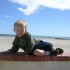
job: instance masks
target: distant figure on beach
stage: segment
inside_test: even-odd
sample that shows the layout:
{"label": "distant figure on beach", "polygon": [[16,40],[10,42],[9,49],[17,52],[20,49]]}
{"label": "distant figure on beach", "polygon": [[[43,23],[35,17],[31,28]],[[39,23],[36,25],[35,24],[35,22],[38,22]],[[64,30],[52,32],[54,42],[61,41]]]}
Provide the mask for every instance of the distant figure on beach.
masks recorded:
{"label": "distant figure on beach", "polygon": [[30,55],[43,56],[49,55],[56,56],[63,53],[63,49],[59,48],[54,49],[52,44],[47,42],[44,42],[44,41],[33,38],[31,34],[27,31],[27,29],[26,25],[27,27],[26,22],[25,20],[17,20],[14,24],[14,31],[16,34],[15,39],[14,39],[12,48],[4,52],[5,53],[17,53],[19,49],[20,48],[24,50],[24,53]]}

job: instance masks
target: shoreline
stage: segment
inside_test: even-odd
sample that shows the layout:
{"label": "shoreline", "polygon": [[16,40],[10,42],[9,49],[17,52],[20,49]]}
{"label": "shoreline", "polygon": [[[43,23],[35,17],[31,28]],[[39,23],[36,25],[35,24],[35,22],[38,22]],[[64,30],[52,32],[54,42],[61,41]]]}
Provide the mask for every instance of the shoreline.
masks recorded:
{"label": "shoreline", "polygon": [[[66,40],[70,40],[70,37],[66,37],[54,36],[43,36],[35,35],[31,35],[36,38],[41,38],[46,39],[44,38],[49,39],[55,39]],[[0,34],[0,37],[15,37],[15,34]]]}

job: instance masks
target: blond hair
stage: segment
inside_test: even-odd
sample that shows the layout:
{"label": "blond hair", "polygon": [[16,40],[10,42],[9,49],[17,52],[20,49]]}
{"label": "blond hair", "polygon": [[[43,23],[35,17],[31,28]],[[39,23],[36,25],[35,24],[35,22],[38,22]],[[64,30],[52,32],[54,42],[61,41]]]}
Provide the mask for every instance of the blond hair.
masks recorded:
{"label": "blond hair", "polygon": [[17,26],[23,27],[26,26],[26,21],[24,20],[18,20],[14,23],[14,27]]}
{"label": "blond hair", "polygon": [[22,27],[20,28],[25,28],[27,32],[26,25],[26,21],[24,20],[18,20],[14,23],[14,27],[17,26]]}

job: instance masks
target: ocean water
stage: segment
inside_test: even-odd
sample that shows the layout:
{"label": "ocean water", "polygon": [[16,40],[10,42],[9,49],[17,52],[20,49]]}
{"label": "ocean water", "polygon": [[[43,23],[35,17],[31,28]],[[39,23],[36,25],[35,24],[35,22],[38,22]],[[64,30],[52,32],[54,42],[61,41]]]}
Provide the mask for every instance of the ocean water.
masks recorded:
{"label": "ocean water", "polygon": [[38,38],[42,39],[40,38],[47,39],[59,39],[66,40],[70,40],[70,37],[63,37],[51,36],[33,36],[33,37]]}
{"label": "ocean water", "polygon": [[[52,36],[39,36],[33,35],[34,38],[38,38],[42,39],[40,38],[47,39],[59,39],[66,40],[70,40],[70,37],[64,37]],[[15,35],[11,34],[0,34],[0,36],[12,37],[16,36]]]}

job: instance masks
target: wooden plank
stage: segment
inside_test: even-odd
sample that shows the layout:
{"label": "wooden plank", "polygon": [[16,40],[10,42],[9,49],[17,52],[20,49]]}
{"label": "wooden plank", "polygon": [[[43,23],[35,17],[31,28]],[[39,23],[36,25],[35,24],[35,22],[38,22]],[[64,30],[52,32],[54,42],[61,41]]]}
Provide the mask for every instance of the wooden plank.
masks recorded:
{"label": "wooden plank", "polygon": [[[25,55],[22,53],[18,53],[14,54],[0,54],[0,61],[70,61],[70,56],[65,56],[66,54],[65,53],[61,55],[57,56],[39,56],[29,55]],[[64,54],[65,54],[65,55],[64,56]]]}

